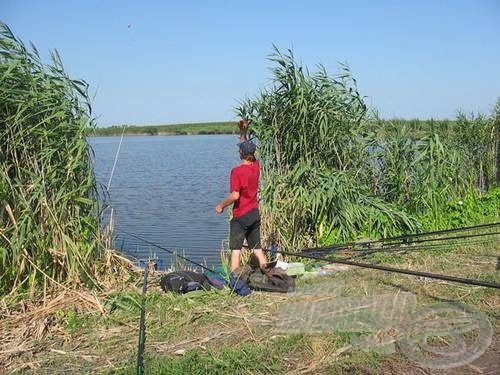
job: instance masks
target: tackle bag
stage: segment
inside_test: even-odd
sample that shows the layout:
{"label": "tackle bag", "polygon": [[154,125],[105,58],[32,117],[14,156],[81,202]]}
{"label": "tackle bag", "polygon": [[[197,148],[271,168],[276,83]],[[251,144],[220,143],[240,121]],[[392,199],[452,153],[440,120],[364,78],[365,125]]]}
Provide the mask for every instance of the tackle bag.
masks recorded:
{"label": "tackle bag", "polygon": [[285,271],[277,268],[272,268],[269,270],[263,270],[259,268],[246,270],[239,275],[249,285],[251,289],[261,291],[279,292],[284,293],[293,292],[295,288],[295,279],[292,277],[287,275]]}
{"label": "tackle bag", "polygon": [[202,274],[191,271],[175,271],[167,274],[161,277],[160,281],[160,285],[162,289],[166,292],[170,291],[182,294],[201,289],[210,290],[210,285],[206,277]]}

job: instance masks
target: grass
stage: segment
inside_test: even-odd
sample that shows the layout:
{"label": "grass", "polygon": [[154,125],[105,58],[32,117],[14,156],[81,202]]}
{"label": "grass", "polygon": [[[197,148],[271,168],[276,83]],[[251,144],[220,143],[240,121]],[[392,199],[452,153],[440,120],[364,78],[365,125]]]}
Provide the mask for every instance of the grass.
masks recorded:
{"label": "grass", "polygon": [[[289,333],[279,328],[281,309],[293,298],[287,295],[255,292],[244,298],[223,291],[195,292],[184,295],[164,294],[159,287],[157,277],[152,276],[146,302],[146,320],[147,328],[145,364],[147,373],[204,373],[266,374],[271,373],[308,373],[331,374],[358,373],[363,374],[398,373],[411,370],[415,365],[399,352],[383,354],[383,350],[355,348],[350,346],[355,338],[362,338],[361,332]],[[39,339],[24,339],[24,347],[30,350],[1,358],[1,362],[8,365],[10,370],[33,367],[33,371],[39,373],[99,373],[134,374],[138,336],[140,284],[135,288],[129,288],[98,297],[107,312],[103,315],[84,311],[76,305],[66,306],[43,318],[52,322]],[[299,279],[298,288],[313,287],[326,281],[339,286],[339,294],[332,301],[353,301],[394,293],[410,292],[416,295],[417,308],[448,300],[458,301],[484,312],[498,334],[500,327],[499,315],[500,299],[496,290],[425,279],[364,269],[353,269],[317,279]],[[372,254],[365,261],[376,261],[399,267],[466,277],[489,279],[498,283],[500,276],[495,268],[500,246],[497,241],[484,246],[460,247],[439,252],[423,251],[400,255],[384,255],[383,260]],[[358,319],[372,319],[371,315],[358,315]],[[19,348],[13,343],[5,342],[11,348]],[[10,330],[3,325],[2,332]],[[5,318],[1,325],[10,321]]]}

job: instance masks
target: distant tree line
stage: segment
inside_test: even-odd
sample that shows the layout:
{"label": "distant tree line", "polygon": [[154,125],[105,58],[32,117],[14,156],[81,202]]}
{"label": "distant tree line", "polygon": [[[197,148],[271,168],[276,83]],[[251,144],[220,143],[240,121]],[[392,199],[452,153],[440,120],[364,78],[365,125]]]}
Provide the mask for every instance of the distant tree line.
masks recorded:
{"label": "distant tree line", "polygon": [[165,125],[156,125],[134,126],[129,125],[113,126],[102,128],[89,129],[88,135],[103,136],[115,136],[123,134],[128,135],[190,135],[213,134],[233,134],[237,131],[236,122],[211,122],[209,123],[194,123]]}

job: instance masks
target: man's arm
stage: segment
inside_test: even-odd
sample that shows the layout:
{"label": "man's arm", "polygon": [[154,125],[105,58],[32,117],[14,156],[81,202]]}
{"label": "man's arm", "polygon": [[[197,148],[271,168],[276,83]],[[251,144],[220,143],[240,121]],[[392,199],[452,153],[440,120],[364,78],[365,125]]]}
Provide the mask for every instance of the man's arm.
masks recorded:
{"label": "man's arm", "polygon": [[224,210],[224,208],[230,205],[239,199],[240,195],[238,191],[233,191],[222,201],[217,205],[215,209],[217,213],[221,214]]}
{"label": "man's arm", "polygon": [[248,120],[246,119],[241,119],[238,124],[240,131],[240,142],[243,142],[247,140],[248,122]]}

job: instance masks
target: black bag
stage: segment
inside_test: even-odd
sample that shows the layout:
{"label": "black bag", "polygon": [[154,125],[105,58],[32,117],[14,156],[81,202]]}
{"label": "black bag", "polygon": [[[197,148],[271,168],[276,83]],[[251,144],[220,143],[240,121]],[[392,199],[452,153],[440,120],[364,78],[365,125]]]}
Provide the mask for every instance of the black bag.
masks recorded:
{"label": "black bag", "polygon": [[295,280],[293,277],[289,276],[283,271],[277,268],[273,268],[268,271],[260,270],[262,269],[258,268],[252,270],[249,274],[247,278],[247,282],[251,289],[263,291],[278,292],[284,293],[293,292],[295,287]]}
{"label": "black bag", "polygon": [[201,289],[210,290],[210,285],[206,277],[202,274],[190,271],[178,271],[169,273],[161,277],[160,281],[160,285],[162,289],[166,292],[171,291],[175,293],[180,293],[182,294]]}

